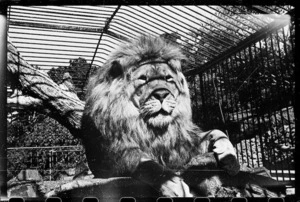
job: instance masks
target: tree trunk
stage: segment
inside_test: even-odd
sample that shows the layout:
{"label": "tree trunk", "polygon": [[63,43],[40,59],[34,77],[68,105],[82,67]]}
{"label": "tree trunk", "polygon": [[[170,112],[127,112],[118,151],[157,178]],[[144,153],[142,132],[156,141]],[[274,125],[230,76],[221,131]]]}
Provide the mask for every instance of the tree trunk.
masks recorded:
{"label": "tree trunk", "polygon": [[25,107],[45,113],[59,122],[67,128],[76,137],[78,137],[80,133],[81,123],[81,119],[85,103],[76,96],[73,95],[59,86],[45,73],[28,64],[20,55],[16,48],[10,41],[8,41],[7,50],[7,66],[8,70],[18,81],[21,85],[22,95],[15,97],[9,97],[7,101],[8,105],[12,105],[17,103]]}

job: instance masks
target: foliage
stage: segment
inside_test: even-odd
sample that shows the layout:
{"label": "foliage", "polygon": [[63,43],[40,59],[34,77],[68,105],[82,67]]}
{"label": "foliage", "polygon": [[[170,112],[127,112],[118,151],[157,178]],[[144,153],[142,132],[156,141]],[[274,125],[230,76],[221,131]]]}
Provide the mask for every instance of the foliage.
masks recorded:
{"label": "foliage", "polygon": [[[273,169],[278,160],[284,164],[294,157],[293,151],[286,152],[280,150],[281,146],[294,148],[295,133],[290,131],[294,126],[293,110],[285,110],[295,107],[295,76],[294,49],[295,39],[294,21],[290,25],[275,31],[261,40],[248,46],[244,49],[237,51],[223,60],[211,66],[197,75],[192,75],[187,78],[190,84],[193,112],[193,119],[205,130],[217,128],[228,132],[231,140],[235,143],[246,145],[243,149],[244,157],[243,162],[251,162],[249,151],[252,156],[255,149],[250,149],[255,144],[259,146],[260,142],[264,150],[259,154],[261,159],[264,154],[264,165],[270,165]],[[199,68],[211,59],[204,51],[203,47],[212,51],[220,49],[224,52],[228,47],[227,42],[236,43],[236,37],[244,39],[254,33],[257,28],[254,24],[261,24],[260,20],[249,15],[237,15],[240,11],[234,7],[218,8],[221,13],[214,21],[208,22],[191,33],[194,38],[186,42],[186,51],[197,63]],[[257,136],[257,142],[250,143],[247,139],[252,139]],[[185,69],[191,69],[195,66],[189,66]],[[293,167],[293,163],[284,167]],[[219,39],[212,42],[211,38]],[[249,24],[248,19],[254,22]],[[272,19],[265,18],[270,22]]]}
{"label": "foliage", "polygon": [[[222,125],[222,113],[229,114],[235,112],[251,109],[260,115],[286,107],[294,105],[293,100],[295,91],[293,42],[294,31],[293,26],[289,26],[277,31],[263,39],[230,56],[194,78],[190,77],[189,80],[192,86],[191,91],[192,97],[197,98],[193,105],[194,111],[204,114],[200,117],[205,123],[209,119],[215,126],[216,121]],[[235,7],[227,7],[225,8],[217,7],[217,17],[190,34],[195,38],[186,43],[187,49],[190,53],[189,57],[196,55],[194,59],[200,65],[205,63],[211,59],[206,57],[202,47],[206,47],[221,49],[225,51],[227,48],[226,41],[230,40],[236,44],[236,38],[244,38],[250,34],[246,32],[254,33],[259,27],[254,28],[255,24],[261,24],[259,17],[254,17],[250,15],[236,15],[241,11]],[[207,36],[211,36],[219,40],[213,41]],[[253,23],[250,27],[249,18]],[[227,115],[226,119],[229,120],[230,116]],[[264,20],[271,20],[264,17]],[[201,95],[196,95],[198,91]],[[193,67],[187,67],[188,70]],[[206,114],[205,110],[210,113]],[[200,103],[196,107],[196,103]]]}
{"label": "foliage", "polygon": [[[289,144],[294,145],[295,133],[291,132],[294,128],[294,119],[290,117],[283,120],[279,118],[273,119],[274,112],[279,116],[285,108],[294,108],[295,82],[295,65],[294,61],[295,27],[293,23],[289,26],[276,32],[232,55],[198,75],[187,77],[189,83],[191,95],[194,121],[205,130],[215,128],[228,131],[230,135],[241,139],[252,138],[245,134],[250,133],[254,136],[258,134],[262,137],[262,142],[266,145],[264,155],[270,164],[274,164],[276,158],[289,159],[293,154],[286,155],[275,148],[279,145]],[[260,20],[249,15],[240,15],[240,10],[235,7],[220,8],[216,7],[221,12],[217,17],[194,29],[189,35],[190,39],[181,44],[185,47],[184,51],[191,62],[184,64],[183,69],[199,68],[212,59],[205,53],[203,46],[218,56],[218,49],[226,50],[230,44],[236,43],[238,38],[244,39],[256,30]],[[52,119],[36,112],[19,110],[15,121],[8,122],[8,135],[7,139],[8,147],[28,147],[80,145],[79,141],[73,138],[69,131]],[[83,152],[55,150],[52,154],[52,159],[55,163],[50,165],[50,149],[30,150],[20,149],[18,150],[8,150],[8,169],[11,175],[16,175],[19,170],[35,166],[46,176],[50,166],[56,170],[63,170],[70,167],[74,167],[76,163],[84,159]],[[83,58],[70,60],[70,66],[52,68],[48,73],[55,82],[61,84],[64,72],[69,72],[71,76],[79,97],[83,99],[85,86],[88,73],[91,73],[98,67],[94,66],[90,71],[90,64]],[[179,37],[175,34],[162,36],[174,42]],[[247,22],[250,18],[254,23]],[[19,86],[18,83],[9,85]],[[212,42],[212,38],[218,39]]]}
{"label": "foliage", "polygon": [[[9,177],[16,176],[22,169],[31,168],[37,168],[43,176],[45,180],[50,179],[49,170],[52,169],[51,173],[52,179],[56,172],[60,170],[65,170],[69,168],[75,167],[77,163],[85,160],[84,155],[84,151],[81,149],[67,148],[57,148],[57,146],[78,146],[81,148],[81,144],[78,139],[74,139],[68,130],[53,119],[41,114],[34,113],[30,115],[30,114],[20,111],[18,115],[18,119],[12,122],[8,122],[8,126],[7,143],[9,148],[8,153],[8,167]],[[35,148],[27,149],[23,147],[37,147]],[[38,148],[40,147],[47,147],[45,148]]]}
{"label": "foliage", "polygon": [[99,67],[95,65],[91,67],[90,63],[87,62],[86,59],[79,57],[80,58],[70,60],[69,62],[70,62],[69,66],[61,66],[57,68],[53,68],[48,71],[48,74],[52,80],[59,84],[62,83],[64,73],[69,72],[72,78],[72,80],[75,86],[75,89],[80,99],[84,99],[84,88],[86,84],[86,82],[89,76],[90,75]]}

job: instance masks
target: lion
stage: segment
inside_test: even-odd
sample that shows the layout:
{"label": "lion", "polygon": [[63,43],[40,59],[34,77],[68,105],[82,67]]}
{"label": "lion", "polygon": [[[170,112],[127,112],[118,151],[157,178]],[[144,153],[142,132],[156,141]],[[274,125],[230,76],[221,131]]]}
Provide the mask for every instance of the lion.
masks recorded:
{"label": "lion", "polygon": [[188,85],[181,69],[181,63],[185,58],[180,49],[176,46],[159,37],[141,36],[139,38],[123,44],[110,55],[110,57],[98,72],[90,78],[87,86],[86,103],[82,120],[82,141],[86,151],[86,155],[89,167],[96,178],[105,178],[125,176],[130,176],[147,184],[158,190],[162,196],[192,196],[189,188],[180,173],[192,166],[202,165],[208,168],[222,168],[230,175],[238,174],[240,168],[234,148],[226,135],[219,130],[203,131],[193,123],[192,118],[191,102]]}

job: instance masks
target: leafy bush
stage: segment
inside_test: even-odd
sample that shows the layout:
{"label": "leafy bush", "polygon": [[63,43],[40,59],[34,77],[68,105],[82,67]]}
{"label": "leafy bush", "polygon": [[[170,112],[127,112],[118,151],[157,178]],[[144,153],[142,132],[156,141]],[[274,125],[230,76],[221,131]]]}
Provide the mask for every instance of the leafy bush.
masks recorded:
{"label": "leafy bush", "polygon": [[[46,180],[50,178],[49,171],[51,168],[51,175],[52,179],[56,172],[70,168],[75,167],[78,162],[85,161],[83,149],[79,140],[74,138],[67,129],[51,118],[41,114],[32,115],[25,113],[18,119],[23,121],[21,122],[17,120],[8,124],[8,132],[7,143],[9,148],[7,157],[8,157],[7,165],[8,169],[8,176],[11,177],[16,175],[23,169],[30,168],[34,168],[39,170]],[[35,122],[30,123],[25,120],[33,120],[33,116],[35,116]],[[60,146],[75,146],[75,148],[71,147],[64,147],[60,148]]]}

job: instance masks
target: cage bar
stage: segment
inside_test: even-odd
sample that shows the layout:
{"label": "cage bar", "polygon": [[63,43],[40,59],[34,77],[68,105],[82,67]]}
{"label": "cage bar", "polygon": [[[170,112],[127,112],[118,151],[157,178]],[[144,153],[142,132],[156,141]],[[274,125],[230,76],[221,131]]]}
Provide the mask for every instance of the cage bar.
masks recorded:
{"label": "cage bar", "polygon": [[[95,69],[101,68],[117,44],[130,40],[141,34],[146,34],[163,37],[180,47],[187,56],[189,61],[183,65],[183,70],[190,85],[194,121],[205,129],[219,128],[226,132],[236,147],[240,164],[250,167],[259,167],[263,166],[270,170],[273,177],[278,180],[293,181],[295,169],[294,157],[295,137],[294,95],[295,89],[295,42],[294,7],[290,6],[109,6],[32,6],[28,7],[12,6],[8,8],[8,32],[9,38],[18,49],[21,56],[38,69],[49,73],[57,83],[61,82],[62,72],[72,73],[77,95],[84,97],[86,81]],[[29,154],[28,167],[38,167],[38,156],[49,163],[41,165],[39,169],[55,168],[56,163],[63,160],[62,156],[72,159],[66,150],[58,149],[53,146],[54,151],[53,155],[47,158],[50,150],[43,148],[45,152],[39,151],[35,148],[9,148],[8,152],[30,150]],[[24,110],[17,107],[6,110],[10,118],[9,127],[18,122],[26,124],[23,116]],[[85,63],[77,69],[75,67],[80,59],[84,59]],[[13,91],[9,83],[7,95],[11,95]],[[84,78],[76,77],[77,72],[84,73]]]}

